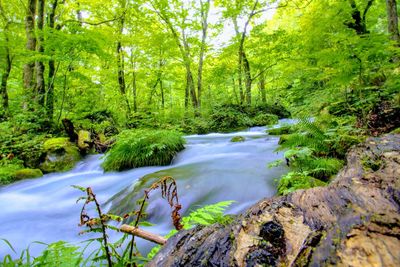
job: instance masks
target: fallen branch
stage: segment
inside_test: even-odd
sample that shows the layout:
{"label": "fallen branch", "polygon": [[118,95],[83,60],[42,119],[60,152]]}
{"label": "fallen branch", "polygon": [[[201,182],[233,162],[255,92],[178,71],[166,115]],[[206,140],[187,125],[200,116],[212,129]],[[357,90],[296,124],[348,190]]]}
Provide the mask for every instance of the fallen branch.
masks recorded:
{"label": "fallen branch", "polygon": [[167,239],[159,235],[151,233],[133,226],[123,224],[120,228],[121,231],[132,235],[137,236],[144,239],[158,244],[163,245],[166,243]]}

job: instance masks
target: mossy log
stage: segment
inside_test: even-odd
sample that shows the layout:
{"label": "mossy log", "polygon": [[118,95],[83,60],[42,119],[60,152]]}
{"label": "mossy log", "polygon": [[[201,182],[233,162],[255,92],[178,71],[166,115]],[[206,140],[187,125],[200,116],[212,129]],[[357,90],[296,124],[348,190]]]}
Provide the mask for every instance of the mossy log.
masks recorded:
{"label": "mossy log", "polygon": [[[388,135],[380,138],[371,138],[351,150],[347,157],[348,164],[329,186],[296,191],[286,196],[264,199],[239,216],[229,225],[214,225],[207,227],[199,227],[186,231],[182,231],[169,239],[163,248],[147,266],[355,266],[400,266],[400,135]],[[371,168],[369,164],[365,164],[366,159],[377,161],[379,167]]]}

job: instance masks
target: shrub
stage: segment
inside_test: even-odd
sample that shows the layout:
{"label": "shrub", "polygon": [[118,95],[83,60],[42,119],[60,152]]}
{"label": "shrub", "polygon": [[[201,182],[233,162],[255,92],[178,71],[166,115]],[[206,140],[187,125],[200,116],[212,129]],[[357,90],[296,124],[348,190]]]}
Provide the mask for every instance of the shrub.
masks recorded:
{"label": "shrub", "polygon": [[116,142],[112,148],[109,151],[102,166],[105,171],[120,171],[133,168],[145,166],[166,165],[170,164],[174,156],[180,151],[184,149],[184,140],[179,132],[163,130],[151,130],[140,129],[136,130],[127,130],[118,135]]}
{"label": "shrub", "polygon": [[252,122],[250,118],[244,113],[242,113],[233,107],[229,106],[219,106],[214,108],[212,113],[210,117],[210,129],[214,131],[221,132],[226,132],[248,127],[252,126]]}
{"label": "shrub", "polygon": [[285,195],[299,189],[306,189],[319,186],[324,186],[327,184],[326,183],[308,175],[308,173],[306,172],[289,172],[289,173],[285,175],[279,180],[278,185],[278,194],[281,195]]}
{"label": "shrub", "polygon": [[263,126],[277,124],[278,122],[278,116],[276,115],[265,113],[259,113],[252,119],[253,123],[253,125],[258,126]]}

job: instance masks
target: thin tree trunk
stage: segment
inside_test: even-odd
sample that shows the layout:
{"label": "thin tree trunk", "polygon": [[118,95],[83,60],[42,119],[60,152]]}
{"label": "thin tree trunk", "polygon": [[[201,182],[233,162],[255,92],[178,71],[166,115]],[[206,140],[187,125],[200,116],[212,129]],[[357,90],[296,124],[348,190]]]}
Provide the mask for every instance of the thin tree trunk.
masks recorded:
{"label": "thin tree trunk", "polygon": [[262,103],[266,103],[266,99],[265,82],[265,74],[263,73],[261,73],[259,77],[259,87],[261,98]]}
{"label": "thin tree trunk", "polygon": [[133,102],[133,106],[134,112],[137,112],[137,88],[136,77],[136,73],[134,69],[132,75],[133,76],[132,79],[132,86]]}
{"label": "thin tree trunk", "polygon": [[164,93],[163,82],[160,78],[160,84],[159,82],[160,86],[161,100],[161,104],[163,110],[165,107],[165,98]]}
{"label": "thin tree trunk", "polygon": [[[53,115],[54,111],[54,84],[56,72],[55,63],[54,59],[50,59],[49,62],[48,84],[46,99],[46,109],[47,115],[50,120],[52,120]],[[58,3],[58,0],[54,0],[52,4],[51,10],[48,19],[49,23],[48,25],[52,32],[55,28],[55,15]],[[53,52],[55,51],[50,51]]]}
{"label": "thin tree trunk", "polygon": [[[245,99],[245,95],[243,89],[242,75],[243,55],[243,48],[242,43],[240,43],[238,53],[238,63],[237,68],[238,78],[239,98],[239,104],[241,105],[244,103]],[[241,35],[240,34],[238,26],[236,17],[233,17],[233,22],[235,30],[237,36]]]}
{"label": "thin tree trunk", "polygon": [[[38,103],[42,106],[44,106],[45,102],[45,85],[44,74],[45,68],[44,64],[42,60],[38,61],[36,61],[36,90]],[[37,29],[38,31],[38,41],[37,52],[42,55],[44,52],[44,35],[43,31],[44,25],[44,18],[45,0],[39,0],[38,3]]]}
{"label": "thin tree trunk", "polygon": [[204,4],[202,0],[200,0],[201,9],[202,25],[202,40],[200,49],[199,62],[198,70],[197,87],[197,93],[198,107],[201,107],[202,83],[202,76],[204,57],[206,43],[208,24],[208,22],[207,22],[210,4],[210,0],[209,0]]}
{"label": "thin tree trunk", "polygon": [[246,83],[246,103],[247,105],[251,105],[252,94],[251,92],[252,84],[252,80],[250,66],[249,62],[246,55],[244,51],[241,52],[243,52],[242,57],[243,57],[244,69]]}
{"label": "thin tree trunk", "polygon": [[0,93],[2,100],[2,105],[6,116],[8,117],[9,113],[9,106],[8,97],[7,84],[10,72],[11,72],[12,65],[12,61],[9,48],[9,41],[8,34],[9,24],[8,21],[4,29],[5,37],[5,65],[4,72],[2,76],[0,89]]}
{"label": "thin tree trunk", "polygon": [[388,31],[391,39],[396,42],[400,45],[400,37],[398,25],[398,21],[397,6],[396,0],[386,0],[387,11],[388,25]]}
{"label": "thin tree trunk", "polygon": [[[35,51],[36,47],[36,39],[34,31],[35,30],[36,2],[36,0],[28,0],[27,10],[26,11],[25,24],[26,38],[27,36],[26,49],[29,51]],[[30,94],[33,93],[34,85],[34,66],[35,66],[34,62],[29,62],[24,65],[23,78],[23,82],[24,88],[28,90]]]}
{"label": "thin tree trunk", "polygon": [[[131,111],[129,101],[126,95],[125,70],[124,72],[124,56],[122,48],[122,44],[120,40],[118,40],[117,43],[117,50],[116,48],[117,54],[117,60],[118,76],[118,80],[120,91],[124,98],[126,103],[127,112],[125,117],[129,118],[130,116]],[[120,24],[119,35],[120,33],[119,39],[122,36],[124,27],[125,19],[124,15],[120,20]]]}

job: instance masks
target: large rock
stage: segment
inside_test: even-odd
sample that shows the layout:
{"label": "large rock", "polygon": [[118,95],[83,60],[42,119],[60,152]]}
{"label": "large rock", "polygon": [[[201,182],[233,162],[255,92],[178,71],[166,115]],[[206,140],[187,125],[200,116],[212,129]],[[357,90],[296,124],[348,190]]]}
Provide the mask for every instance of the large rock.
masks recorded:
{"label": "large rock", "polygon": [[46,140],[43,146],[44,150],[46,153],[44,160],[40,165],[40,169],[45,173],[53,172],[66,171],[72,169],[75,165],[81,158],[79,151],[77,146],[69,141],[69,138],[59,137],[61,138],[53,138]]}
{"label": "large rock", "polygon": [[239,216],[229,225],[214,225],[207,227],[198,227],[188,231],[182,231],[168,240],[164,247],[147,266],[334,266],[400,266],[400,135],[388,135],[381,138],[371,138],[350,151],[347,158],[348,164],[329,186],[297,191],[286,196],[264,199]]}

